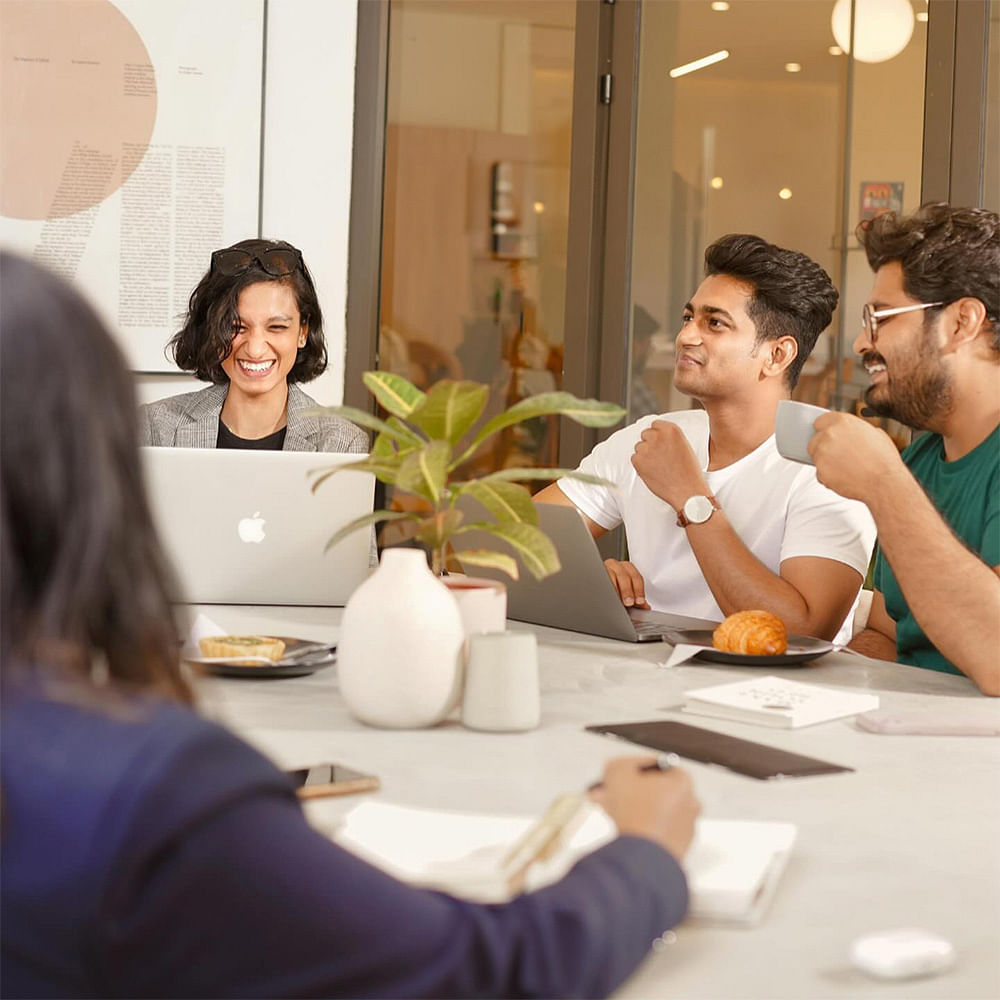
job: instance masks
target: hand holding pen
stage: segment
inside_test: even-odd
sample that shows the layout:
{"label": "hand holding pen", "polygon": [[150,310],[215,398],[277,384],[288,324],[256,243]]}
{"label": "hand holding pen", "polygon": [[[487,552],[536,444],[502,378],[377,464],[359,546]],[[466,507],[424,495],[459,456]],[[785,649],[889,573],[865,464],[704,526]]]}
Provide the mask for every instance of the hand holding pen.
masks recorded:
{"label": "hand holding pen", "polygon": [[[605,809],[622,834],[640,836],[660,844],[679,860],[683,858],[693,837],[695,820],[700,810],[688,775],[675,767],[679,760],[677,754],[670,753],[652,757],[623,757],[612,760],[606,765],[603,779],[590,785],[587,794]],[[533,864],[546,858],[564,842],[580,819],[586,796],[584,792],[571,792],[557,797],[545,812],[513,846],[500,861],[510,892],[516,893],[523,889],[528,872]]]}
{"label": "hand holding pen", "polygon": [[640,836],[658,843],[679,859],[683,858],[693,838],[695,821],[701,810],[688,773],[675,766],[676,755],[663,755],[659,758],[634,756],[615,758],[607,763],[602,780],[590,790],[591,798],[602,806],[615,823],[621,834]]}

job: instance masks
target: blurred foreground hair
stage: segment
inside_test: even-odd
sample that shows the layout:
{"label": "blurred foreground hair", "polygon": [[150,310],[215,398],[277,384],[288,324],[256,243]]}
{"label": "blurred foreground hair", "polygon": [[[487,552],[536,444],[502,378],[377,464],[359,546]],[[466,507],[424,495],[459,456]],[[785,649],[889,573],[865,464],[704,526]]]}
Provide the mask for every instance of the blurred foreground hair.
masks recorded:
{"label": "blurred foreground hair", "polygon": [[170,604],[174,591],[173,579],[153,528],[139,464],[135,394],[123,357],[94,311],[67,283],[33,263],[6,252],[0,254],[0,493],[0,651],[5,689],[15,676],[40,675],[152,691],[189,703],[192,693],[180,670],[177,631]]}

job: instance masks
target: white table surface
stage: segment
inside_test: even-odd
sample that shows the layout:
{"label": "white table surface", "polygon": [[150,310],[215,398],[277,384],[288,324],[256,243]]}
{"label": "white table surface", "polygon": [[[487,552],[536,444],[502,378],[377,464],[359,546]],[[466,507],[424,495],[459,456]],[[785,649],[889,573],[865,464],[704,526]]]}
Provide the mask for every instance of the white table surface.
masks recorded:
{"label": "white table surface", "polygon": [[[643,749],[583,731],[586,724],[672,718],[855,768],[856,772],[766,782],[688,761],[706,817],[789,821],[798,825],[798,842],[769,911],[757,928],[712,927],[688,921],[677,929],[675,942],[651,955],[618,994],[623,997],[722,998],[1000,998],[1000,738],[873,735],[859,729],[850,718],[790,731],[687,715],[677,708],[685,689],[747,678],[748,669],[698,663],[662,670],[666,644],[635,645],[511,622],[511,628],[529,628],[539,635],[542,712],[541,728],[524,734],[489,734],[466,730],[455,720],[427,730],[390,731],[367,728],[351,718],[338,694],[335,666],[306,677],[275,680],[206,679],[200,683],[202,707],[287,768],[332,761],[380,776],[384,801],[421,806],[523,814],[539,813],[558,793],[582,787],[598,776],[606,758]],[[950,708],[1000,712],[965,679],[834,652],[808,668],[752,671],[879,693],[882,708]],[[959,953],[955,969],[935,977],[898,982],[876,981],[851,968],[847,956],[852,939],[864,932],[916,925],[946,936]],[[230,633],[265,633],[335,641],[342,609],[211,606],[198,608]],[[312,821],[328,830],[358,798],[326,799],[309,807]]]}

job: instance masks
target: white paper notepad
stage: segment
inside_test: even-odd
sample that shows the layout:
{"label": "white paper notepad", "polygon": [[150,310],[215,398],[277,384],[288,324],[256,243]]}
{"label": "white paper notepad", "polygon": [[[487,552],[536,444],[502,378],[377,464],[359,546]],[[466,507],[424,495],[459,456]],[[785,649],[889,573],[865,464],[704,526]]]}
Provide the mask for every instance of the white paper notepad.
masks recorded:
{"label": "white paper notepad", "polygon": [[801,683],[774,676],[766,676],[738,682],[687,691],[683,710],[691,713],[782,728],[797,728],[866,712],[879,707],[878,695]]}
{"label": "white paper notepad", "polygon": [[[512,844],[533,824],[534,818],[419,809],[369,800],[349,811],[335,837],[340,845],[401,880],[483,902],[500,902],[511,895],[499,866]],[[690,915],[707,920],[746,923],[756,922],[769,904],[796,837],[796,826],[786,823],[698,819],[695,838],[684,861],[691,894]],[[612,840],[617,832],[608,815],[594,804],[586,803],[582,821],[567,843],[552,857],[531,867],[525,886],[530,890],[549,884],[564,875],[578,858]]]}

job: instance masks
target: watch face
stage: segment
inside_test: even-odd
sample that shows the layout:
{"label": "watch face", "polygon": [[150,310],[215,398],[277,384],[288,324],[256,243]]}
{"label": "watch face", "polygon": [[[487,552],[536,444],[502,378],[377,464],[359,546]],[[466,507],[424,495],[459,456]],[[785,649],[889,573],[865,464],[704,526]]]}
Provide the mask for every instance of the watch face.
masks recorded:
{"label": "watch face", "polygon": [[692,496],[687,500],[683,506],[683,510],[686,517],[691,523],[702,523],[709,519],[714,509],[710,500],[704,496]]}

